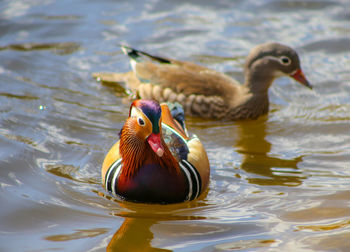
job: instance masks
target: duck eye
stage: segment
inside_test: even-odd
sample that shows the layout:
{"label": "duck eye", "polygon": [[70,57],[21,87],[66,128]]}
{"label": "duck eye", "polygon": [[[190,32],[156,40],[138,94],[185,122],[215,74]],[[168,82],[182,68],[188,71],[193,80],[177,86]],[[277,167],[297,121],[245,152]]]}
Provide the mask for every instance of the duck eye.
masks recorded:
{"label": "duck eye", "polygon": [[284,65],[289,65],[291,62],[290,58],[289,58],[285,56],[281,56],[280,58],[280,62]]}
{"label": "duck eye", "polygon": [[140,126],[144,126],[145,124],[144,120],[140,117],[139,117],[137,121]]}

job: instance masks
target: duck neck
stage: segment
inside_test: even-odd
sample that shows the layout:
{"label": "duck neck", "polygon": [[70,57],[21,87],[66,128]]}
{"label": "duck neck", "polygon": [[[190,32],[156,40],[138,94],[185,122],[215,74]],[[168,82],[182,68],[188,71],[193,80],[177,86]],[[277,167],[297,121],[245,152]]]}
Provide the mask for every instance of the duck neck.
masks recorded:
{"label": "duck neck", "polygon": [[270,70],[262,66],[256,66],[258,67],[250,68],[245,70],[245,85],[253,95],[258,95],[260,94],[267,95],[269,87],[270,87],[274,80],[276,76],[273,75]]}
{"label": "duck neck", "polygon": [[268,95],[268,93],[261,93],[259,94],[251,94],[247,96],[248,98],[242,103],[237,106],[234,107],[229,110],[226,116],[228,118],[237,120],[238,119],[255,119],[259,117],[259,116],[267,113],[269,108]]}
{"label": "duck neck", "polygon": [[180,174],[180,169],[178,163],[168,148],[163,139],[161,140],[164,147],[164,153],[161,158],[152,150],[147,141],[143,141],[129,131],[123,128],[120,139],[120,152],[122,160],[122,169],[120,177],[126,180],[133,178],[144,165],[152,164],[162,169],[167,169],[169,173],[174,174]]}

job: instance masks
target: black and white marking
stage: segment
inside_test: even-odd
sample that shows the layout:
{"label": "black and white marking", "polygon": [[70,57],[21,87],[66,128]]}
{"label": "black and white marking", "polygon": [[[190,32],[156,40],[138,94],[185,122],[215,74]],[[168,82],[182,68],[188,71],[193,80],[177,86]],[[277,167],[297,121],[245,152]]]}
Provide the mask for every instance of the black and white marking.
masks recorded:
{"label": "black and white marking", "polygon": [[111,193],[115,196],[118,196],[116,192],[117,183],[120,172],[122,166],[121,163],[121,159],[118,159],[118,160],[114,162],[108,170],[105,176],[105,190]]}
{"label": "black and white marking", "polygon": [[[191,163],[186,160],[182,160],[179,163],[181,170],[183,171],[188,182],[188,195],[184,201],[190,201],[196,198],[200,195],[201,189],[201,179],[200,175],[196,169]],[[105,189],[116,197],[120,197],[117,193],[117,188],[118,178],[119,178],[122,165],[121,163],[121,159],[116,160],[108,170],[105,176]]]}
{"label": "black and white marking", "polygon": [[189,201],[194,199],[198,197],[201,191],[201,179],[200,175],[196,169],[191,163],[186,160],[181,160],[180,164],[179,162],[180,167],[186,176],[189,186],[189,190],[188,195],[186,200]]}

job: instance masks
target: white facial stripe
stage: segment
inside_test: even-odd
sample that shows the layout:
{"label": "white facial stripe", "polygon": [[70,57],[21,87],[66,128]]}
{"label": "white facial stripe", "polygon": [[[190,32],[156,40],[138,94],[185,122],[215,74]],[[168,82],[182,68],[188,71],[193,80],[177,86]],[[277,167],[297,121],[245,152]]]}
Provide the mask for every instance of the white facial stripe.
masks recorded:
{"label": "white facial stripe", "polygon": [[131,108],[130,118],[131,117],[138,117],[142,115],[142,113],[139,109],[134,106]]}
{"label": "white facial stripe", "polygon": [[289,57],[282,55],[284,56],[280,56],[279,59],[281,64],[286,66],[290,65],[292,61],[291,60]]}
{"label": "white facial stripe", "polygon": [[[291,59],[288,57],[283,55],[279,57],[275,57],[270,55],[271,56],[267,56],[263,57],[265,58],[276,61],[283,65],[290,65],[291,63]],[[289,63],[286,64],[286,63],[281,62],[281,58],[285,58],[289,59]]]}
{"label": "white facial stripe", "polygon": [[[287,73],[289,74],[284,73],[281,71],[278,70],[274,72],[275,79],[276,78],[284,76],[287,76],[295,74],[298,70],[293,71],[292,73]],[[280,63],[281,63],[280,60],[280,58],[278,57],[270,56],[266,56],[263,58],[265,58],[276,61]]]}
{"label": "white facial stripe", "polygon": [[270,59],[275,61],[280,62],[279,59],[279,58],[272,56],[265,56],[264,58]]}
{"label": "white facial stripe", "polygon": [[142,118],[145,123],[152,124],[151,122],[145,114],[138,108],[134,106],[131,109],[130,117],[139,118],[139,117]]}
{"label": "white facial stripe", "polygon": [[[131,117],[136,119],[138,125],[146,130],[147,131],[142,131],[145,133],[143,134],[148,134],[146,138],[152,133],[152,124],[148,117],[142,112],[142,110],[137,107],[133,106],[131,109],[130,116]],[[140,124],[139,119],[140,118],[143,120],[144,124],[142,125]]]}

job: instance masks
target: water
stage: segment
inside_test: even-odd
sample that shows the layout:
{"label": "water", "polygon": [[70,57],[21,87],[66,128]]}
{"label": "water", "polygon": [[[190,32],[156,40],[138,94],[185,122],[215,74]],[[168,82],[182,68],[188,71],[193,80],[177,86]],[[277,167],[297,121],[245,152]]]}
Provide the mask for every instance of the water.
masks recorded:
{"label": "water", "polygon": [[[0,251],[105,251],[107,246],[112,251],[277,251],[348,251],[350,247],[350,168],[350,5],[348,1],[336,0],[310,1],[170,1],[127,1],[5,0],[0,3],[0,199]],[[100,169],[104,156],[115,140],[127,114],[129,104],[123,103],[123,93],[118,89],[101,85],[90,76],[95,71],[128,71],[129,67],[126,57],[119,51],[118,44],[124,42],[159,55],[193,61],[228,74],[239,80],[243,79],[242,66],[251,47],[267,41],[278,41],[296,48],[300,55],[304,72],[315,88],[311,91],[287,78],[278,79],[270,90],[270,113],[255,121],[237,122],[219,122],[188,117],[188,130],[198,135],[206,147],[211,164],[211,181],[208,193],[198,200],[188,203],[165,206],[154,206],[119,202],[107,196],[100,184]]]}

